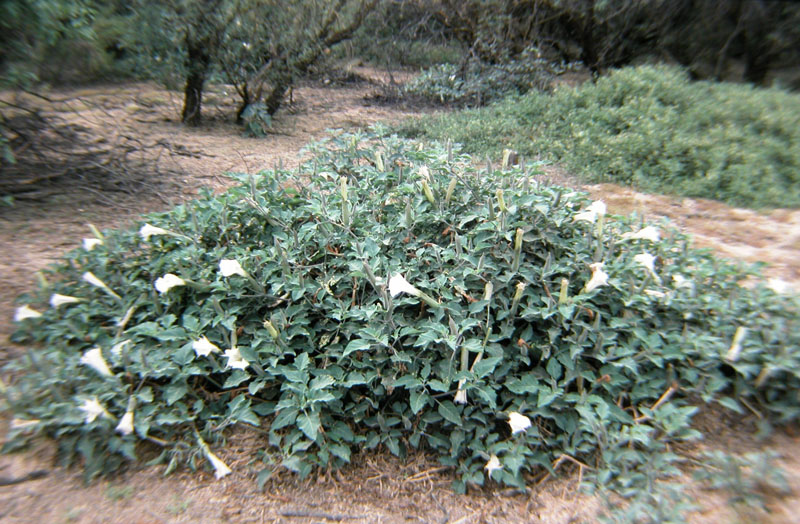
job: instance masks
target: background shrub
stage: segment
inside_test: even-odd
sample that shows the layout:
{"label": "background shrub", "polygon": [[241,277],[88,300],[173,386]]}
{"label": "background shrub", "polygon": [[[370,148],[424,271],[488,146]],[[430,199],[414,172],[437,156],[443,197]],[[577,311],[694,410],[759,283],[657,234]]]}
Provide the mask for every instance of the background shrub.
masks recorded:
{"label": "background shrub", "polygon": [[618,70],[608,76],[576,88],[561,87],[552,94],[534,93],[509,99],[485,109],[430,117],[403,124],[400,129],[404,134],[439,139],[448,138],[463,144],[468,152],[497,154],[503,148],[511,146],[526,154],[539,155],[562,162],[572,171],[591,182],[613,182],[662,193],[717,199],[733,205],[749,207],[798,207],[800,201],[800,97],[776,88],[766,89],[725,83],[691,82],[682,70],[666,67],[643,66]]}
{"label": "background shrub", "polygon": [[470,106],[480,106],[513,94],[523,94],[533,90],[545,91],[549,89],[554,75],[564,70],[565,66],[557,66],[546,61],[529,56],[518,60],[494,64],[473,60],[469,60],[459,65],[453,64],[440,64],[427,70],[406,85],[406,93],[419,95],[431,100],[442,103]]}

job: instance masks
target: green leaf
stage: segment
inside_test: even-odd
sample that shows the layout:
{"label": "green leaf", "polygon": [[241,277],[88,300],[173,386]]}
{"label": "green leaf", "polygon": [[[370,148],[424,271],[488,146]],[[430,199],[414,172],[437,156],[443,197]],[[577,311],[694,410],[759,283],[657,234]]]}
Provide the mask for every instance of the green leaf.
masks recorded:
{"label": "green leaf", "polygon": [[345,445],[334,443],[330,443],[328,446],[329,451],[334,455],[349,463],[350,462],[351,452],[350,447]]}
{"label": "green leaf", "polygon": [[725,396],[718,399],[717,398],[717,402],[723,406],[738,413],[745,413],[737,401],[730,397]]}
{"label": "green leaf", "polygon": [[296,408],[285,408],[278,411],[276,417],[272,422],[270,427],[270,431],[274,431],[281,429],[290,425],[295,424],[299,410]]}
{"label": "green leaf", "polygon": [[174,384],[166,387],[164,391],[164,397],[167,405],[170,406],[185,396],[188,391],[188,387],[184,382],[179,384]]}
{"label": "green leaf", "polygon": [[296,358],[294,363],[296,368],[299,370],[304,370],[308,367],[310,363],[310,359],[308,353],[303,352],[299,354]]}
{"label": "green leaf", "polygon": [[257,483],[258,489],[263,491],[266,483],[275,471],[269,468],[265,468],[258,472],[257,477]]}
{"label": "green leaf", "polygon": [[323,389],[335,383],[335,379],[329,375],[322,375],[312,379],[309,385],[309,389],[312,391]]}
{"label": "green leaf", "polygon": [[422,408],[426,406],[430,397],[427,392],[423,389],[415,389],[410,392],[410,407],[413,414],[418,414]]}
{"label": "green leaf", "polygon": [[362,339],[354,339],[349,342],[346,347],[342,355],[343,358],[357,351],[365,351],[370,349],[372,342]]}
{"label": "green leaf", "polygon": [[462,426],[462,420],[458,408],[454,405],[452,401],[446,400],[439,403],[438,409],[438,413],[447,421],[458,426]]}
{"label": "green leaf", "polygon": [[550,404],[557,398],[561,395],[560,390],[551,390],[541,389],[539,392],[537,407],[544,407]]}
{"label": "green leaf", "polygon": [[298,474],[301,478],[305,478],[312,471],[312,464],[297,455],[293,455],[283,459],[282,465],[288,469]]}
{"label": "green leaf", "polygon": [[392,454],[396,456],[401,456],[399,442],[397,438],[389,437],[384,442],[384,443]]}
{"label": "green leaf", "polygon": [[251,400],[244,394],[240,394],[231,401],[228,405],[230,416],[233,420],[250,424],[257,427],[260,426],[260,421],[258,417],[251,408]]}
{"label": "green leaf", "polygon": [[558,362],[556,358],[550,358],[546,365],[546,369],[549,375],[555,380],[559,380],[562,375],[562,366]]}
{"label": "green leaf", "polygon": [[477,378],[482,378],[489,374],[493,372],[498,363],[500,363],[503,359],[503,357],[497,356],[495,357],[485,358],[476,363],[473,370]]}
{"label": "green leaf", "polygon": [[317,438],[321,424],[318,412],[313,411],[311,412],[302,412],[297,418],[297,426],[307,437],[314,442]]}
{"label": "green leaf", "polygon": [[236,369],[228,377],[223,385],[223,388],[226,389],[234,388],[238,386],[249,379],[250,379],[250,375],[245,371]]}
{"label": "green leaf", "polygon": [[447,392],[449,389],[449,387],[441,381],[437,379],[433,379],[428,382],[428,386],[432,390],[438,392]]}

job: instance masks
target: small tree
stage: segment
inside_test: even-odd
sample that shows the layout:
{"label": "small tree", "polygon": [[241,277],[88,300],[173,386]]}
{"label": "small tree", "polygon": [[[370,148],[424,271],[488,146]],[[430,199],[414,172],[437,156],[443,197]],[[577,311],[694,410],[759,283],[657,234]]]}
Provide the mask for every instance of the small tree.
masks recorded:
{"label": "small tree", "polygon": [[223,39],[237,3],[230,0],[171,0],[155,3],[137,0],[137,21],[134,25],[142,30],[133,36],[133,45],[137,52],[140,63],[147,74],[159,78],[169,87],[175,87],[183,83],[184,101],[181,116],[182,121],[189,125],[199,125],[202,120],[202,99],[205,83],[212,71]]}
{"label": "small tree", "polygon": [[228,33],[223,51],[220,55],[220,65],[227,81],[234,85],[242,100],[237,113],[237,120],[241,119],[243,112],[252,104],[262,104],[269,115],[275,114],[298,75],[302,75],[331,47],[351,37],[360,26],[367,14],[375,8],[379,0],[339,0],[332,2],[317,0],[307,0],[289,3],[274,1],[247,2],[244,9],[240,8]]}
{"label": "small tree", "polygon": [[139,0],[140,26],[148,29],[139,36],[139,49],[147,67],[166,82],[176,85],[176,70],[182,79],[184,95],[182,122],[197,126],[202,120],[202,96],[206,81],[216,71],[221,71],[226,80],[235,85],[243,101],[236,115],[238,120],[246,107],[263,100],[270,115],[277,111],[287,91],[298,75],[307,71],[329,47],[349,38],[379,0],[338,0],[334,2],[319,0],[305,0],[289,3],[276,0],[172,0],[155,4]]}

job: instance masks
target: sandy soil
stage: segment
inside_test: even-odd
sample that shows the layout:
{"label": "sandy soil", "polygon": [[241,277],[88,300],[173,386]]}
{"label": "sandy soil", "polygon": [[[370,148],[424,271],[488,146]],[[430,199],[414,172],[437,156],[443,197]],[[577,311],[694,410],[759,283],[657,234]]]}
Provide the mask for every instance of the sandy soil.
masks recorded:
{"label": "sandy soil", "polygon": [[[450,491],[450,474],[429,457],[419,455],[402,462],[386,453],[356,454],[352,465],[339,472],[324,472],[303,482],[286,473],[270,479],[262,493],[253,482],[259,465],[251,463],[256,450],[265,445],[265,435],[245,429],[231,436],[228,447],[219,453],[236,472],[218,482],[209,471],[180,471],[164,479],[161,467],[134,466],[116,477],[84,486],[79,470],[56,467],[52,442],[41,442],[35,449],[12,455],[0,455],[0,479],[21,477],[35,470],[47,470],[45,477],[0,488],[0,523],[63,522],[90,523],[214,523],[231,522],[308,523],[331,522],[376,523],[498,523],[531,522],[554,523],[594,522],[603,500],[577,493],[577,469],[563,466],[563,477],[547,479],[523,494],[488,488],[459,496]],[[206,101],[207,125],[190,130],[177,123],[179,96],[151,84],[95,87],[52,94],[68,101],[69,110],[91,134],[110,140],[131,134],[146,144],[157,145],[159,170],[133,192],[109,195],[81,184],[61,186],[38,199],[17,201],[14,207],[0,207],[0,355],[0,365],[23,350],[8,342],[16,296],[34,286],[34,273],[76,246],[90,233],[87,222],[101,229],[130,225],[140,213],[165,209],[194,197],[203,185],[220,192],[231,183],[222,174],[228,171],[253,172],[280,164],[290,168],[300,163],[300,149],[309,141],[324,137],[326,129],[364,126],[378,121],[391,122],[421,113],[419,109],[367,104],[364,95],[379,94],[385,75],[360,68],[356,72],[371,80],[343,85],[314,84],[294,89],[294,103],[277,114],[274,134],[262,139],[244,138],[231,120],[234,97],[222,87],[212,89]],[[766,213],[731,208],[716,202],[648,195],[612,185],[586,186],[590,194],[607,202],[611,213],[637,212],[656,219],[666,218],[695,237],[695,243],[729,257],[772,263],[765,273],[800,285],[800,210],[777,210]],[[696,423],[714,439],[683,451],[690,457],[707,447],[740,453],[768,448],[777,450],[794,489],[792,496],[769,497],[768,512],[743,513],[728,504],[725,495],[691,488],[701,509],[690,517],[693,522],[795,522],[800,512],[800,431],[790,428],[776,433],[768,441],[756,441],[754,422],[709,409]],[[548,168],[548,177],[575,185],[574,179],[555,168]],[[0,435],[8,423],[8,414],[0,414]]]}

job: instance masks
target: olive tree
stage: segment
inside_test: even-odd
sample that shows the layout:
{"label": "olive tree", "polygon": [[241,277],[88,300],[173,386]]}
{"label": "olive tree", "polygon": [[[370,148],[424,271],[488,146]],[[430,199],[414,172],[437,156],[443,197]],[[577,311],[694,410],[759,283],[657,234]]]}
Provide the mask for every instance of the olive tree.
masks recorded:
{"label": "olive tree", "polygon": [[286,93],[299,75],[307,71],[327,49],[351,36],[379,0],[301,0],[293,3],[276,0],[170,0],[156,4],[139,0],[141,21],[138,25],[147,29],[140,35],[139,48],[145,64],[153,73],[174,86],[182,79],[184,95],[182,122],[191,125],[200,124],[202,117],[202,97],[205,85],[211,75],[218,73],[227,81],[235,85],[242,100],[237,119],[250,104],[263,102],[269,114],[274,114],[280,106]]}

